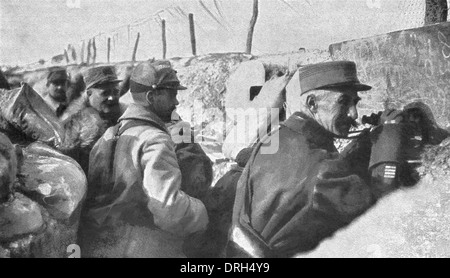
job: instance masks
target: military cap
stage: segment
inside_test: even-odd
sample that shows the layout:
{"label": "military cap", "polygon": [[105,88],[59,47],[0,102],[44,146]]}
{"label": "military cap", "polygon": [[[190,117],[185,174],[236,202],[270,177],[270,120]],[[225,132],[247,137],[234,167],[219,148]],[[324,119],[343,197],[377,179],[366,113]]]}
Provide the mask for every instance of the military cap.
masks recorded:
{"label": "military cap", "polygon": [[86,85],[86,89],[87,89],[107,84],[114,84],[123,81],[118,79],[115,70],[116,69],[112,66],[99,66],[97,67],[90,68],[85,72],[84,76],[84,80]]}
{"label": "military cap", "polygon": [[357,76],[356,64],[351,61],[333,61],[331,62],[327,62],[314,64],[305,66],[299,69],[297,73],[297,76],[300,87],[301,95],[312,90],[329,89],[337,89],[341,87],[350,87],[354,88],[358,91],[366,91],[371,89],[372,87],[360,82]]}
{"label": "military cap", "polygon": [[144,93],[152,90],[165,89],[170,89],[183,90],[188,89],[181,85],[176,73],[177,73],[172,67],[169,61],[161,60],[160,61],[152,62],[148,61],[138,64],[133,71],[130,78],[130,89],[131,93]]}
{"label": "military cap", "polygon": [[47,77],[47,83],[52,83],[60,81],[67,81],[68,79],[68,75],[65,68],[59,67],[52,67],[54,68],[50,68]]}

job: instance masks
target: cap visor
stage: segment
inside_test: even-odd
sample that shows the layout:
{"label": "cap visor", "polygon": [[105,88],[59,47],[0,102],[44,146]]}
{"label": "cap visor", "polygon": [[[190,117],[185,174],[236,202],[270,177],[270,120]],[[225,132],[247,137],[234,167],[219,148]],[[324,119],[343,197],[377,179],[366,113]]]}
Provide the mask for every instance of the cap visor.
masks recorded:
{"label": "cap visor", "polygon": [[372,89],[372,87],[368,85],[359,83],[341,83],[339,84],[329,85],[316,89],[336,89],[344,87],[348,88],[348,87],[356,89],[358,91],[367,91]]}
{"label": "cap visor", "polygon": [[110,84],[114,84],[122,82],[124,80],[120,80],[116,79],[114,80],[107,80],[97,83],[95,83],[87,87],[88,88],[92,88],[93,86],[93,88],[106,85]]}
{"label": "cap visor", "polygon": [[188,88],[186,87],[179,85],[175,88],[178,90],[185,90]]}

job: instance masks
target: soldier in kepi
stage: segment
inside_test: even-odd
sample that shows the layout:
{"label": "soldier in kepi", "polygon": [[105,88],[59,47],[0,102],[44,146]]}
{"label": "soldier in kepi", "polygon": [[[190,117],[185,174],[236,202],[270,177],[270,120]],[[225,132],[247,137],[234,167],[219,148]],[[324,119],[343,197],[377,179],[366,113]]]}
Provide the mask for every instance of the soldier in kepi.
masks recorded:
{"label": "soldier in kepi", "polygon": [[[107,130],[94,147],[90,154],[88,182],[89,187],[81,224],[81,251],[83,257],[183,257],[182,245],[185,236],[205,230],[208,223],[208,217],[204,204],[199,200],[190,196],[181,190],[182,176],[175,152],[175,145],[166,127],[166,123],[171,121],[171,115],[178,104],[177,92],[186,88],[181,86],[176,74],[169,64],[164,62],[144,62],[136,66],[130,78],[130,90],[133,101],[119,119],[119,124]],[[113,158],[109,160],[101,150],[113,138],[117,140],[110,154]],[[112,131],[118,127],[117,131]]]}
{"label": "soldier in kepi", "polygon": [[[372,206],[378,199],[399,187],[403,173],[407,168],[402,154],[405,147],[405,125],[401,111],[395,110],[387,110],[382,113],[379,125],[374,129],[366,131],[353,141],[339,154],[332,141],[336,138],[345,138],[358,117],[357,104],[360,99],[357,92],[371,90],[370,86],[361,83],[358,79],[355,63],[348,61],[335,61],[310,65],[300,68],[294,75],[290,82],[295,82],[300,102],[299,107],[291,107],[295,112],[274,131],[257,143],[238,182],[232,220],[232,225],[226,252],[228,257],[291,257],[303,252],[311,251],[324,239],[331,236],[334,232],[350,223]],[[278,150],[272,154],[262,152],[262,147],[272,141],[276,135],[279,141]]]}
{"label": "soldier in kepi", "polygon": [[69,78],[65,69],[60,67],[50,68],[47,76],[46,91],[44,93],[43,98],[48,105],[55,113],[59,118],[67,107],[67,98],[66,94],[68,87]]}

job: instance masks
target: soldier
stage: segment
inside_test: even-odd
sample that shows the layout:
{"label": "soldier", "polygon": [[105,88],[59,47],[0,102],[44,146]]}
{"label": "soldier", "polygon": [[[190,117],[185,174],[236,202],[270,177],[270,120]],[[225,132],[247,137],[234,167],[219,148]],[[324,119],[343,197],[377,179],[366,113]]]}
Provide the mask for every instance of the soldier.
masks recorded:
{"label": "soldier", "polygon": [[107,128],[117,123],[117,119],[120,117],[119,94],[118,83],[122,81],[118,79],[113,66],[99,66],[88,69],[83,75],[86,88],[79,98],[73,100],[61,116],[60,119],[66,130],[66,137],[75,136],[79,136],[77,142],[79,142],[78,146],[73,148],[68,155],[74,158],[81,166],[87,174],[89,159],[89,152],[98,139],[103,135]]}
{"label": "soldier", "polygon": [[[166,127],[166,123],[170,122],[172,113],[178,104],[176,91],[186,89],[180,83],[170,64],[162,62],[144,62],[135,67],[130,80],[130,89],[133,100],[119,120],[120,127],[115,135],[111,133],[112,128],[107,131],[94,147],[90,155],[89,186],[82,231],[82,244],[81,248],[83,256],[96,257],[183,257],[182,246],[184,237],[193,233],[203,231],[208,223],[208,216],[204,204],[199,200],[188,195],[181,190],[182,176],[175,152],[175,146]],[[113,175],[109,184],[104,177],[105,168],[110,166],[101,164],[105,157],[100,150],[112,138],[117,138],[112,159]]]}
{"label": "soldier", "polygon": [[90,68],[83,74],[85,85],[85,91],[79,98],[74,100],[67,109],[66,113],[61,117],[63,121],[69,118],[83,109],[90,107],[96,111],[103,120],[107,121],[109,126],[114,125],[120,116],[119,97],[118,83],[122,81],[118,79],[113,66],[100,66],[96,67]]}
{"label": "soldier", "polygon": [[64,111],[67,107],[67,99],[66,92],[68,88],[68,76],[66,71],[64,68],[56,67],[50,69],[47,76],[46,91],[44,94],[43,98],[48,105],[55,113],[57,117],[60,117]]}
{"label": "soldier", "polygon": [[[371,90],[370,86],[360,83],[357,76],[355,63],[348,61],[336,61],[310,65],[299,69],[290,82],[297,82],[300,105],[293,114],[274,131],[257,144],[238,182],[227,251],[227,257],[291,257],[298,253],[312,250],[325,238],[330,236],[338,229],[347,225],[373,205],[378,199],[398,187],[400,174],[403,165],[402,152],[404,145],[404,128],[401,111],[387,110],[381,116],[381,124],[370,133],[366,132],[359,139],[355,140],[339,155],[333,143],[334,138],[347,136],[358,115],[356,106],[359,100],[357,92]],[[262,147],[276,137],[278,137],[279,147],[276,153],[268,154],[261,151]]]}

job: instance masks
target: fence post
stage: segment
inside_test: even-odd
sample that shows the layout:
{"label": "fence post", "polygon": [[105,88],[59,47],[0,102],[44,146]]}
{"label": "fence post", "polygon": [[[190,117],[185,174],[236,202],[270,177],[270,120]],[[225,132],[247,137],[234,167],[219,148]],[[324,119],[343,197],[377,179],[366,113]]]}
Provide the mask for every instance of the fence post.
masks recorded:
{"label": "fence post", "polygon": [[252,45],[252,41],[254,29],[258,15],[258,0],[253,0],[253,14],[250,22],[247,39],[246,48],[246,53],[251,54]]}
{"label": "fence post", "polygon": [[139,42],[140,36],[140,32],[138,32],[137,37],[136,39],[134,48],[132,56],[132,61],[135,62],[136,60],[136,54]]}
{"label": "fence post", "polygon": [[84,52],[85,46],[85,42],[83,39],[81,50],[80,57],[81,55],[81,64],[85,63],[84,62]]}
{"label": "fence post", "polygon": [[166,59],[166,49],[167,51],[166,38],[165,21],[163,18],[162,23],[162,38],[163,54],[163,59]]}
{"label": "fence post", "polygon": [[193,56],[196,56],[196,44],[195,31],[193,15],[192,13],[189,13],[189,19],[190,35],[192,51]]}
{"label": "fence post", "polygon": [[87,53],[86,64],[89,65],[91,54],[91,39],[89,39],[87,47]]}
{"label": "fence post", "polygon": [[107,62],[110,63],[110,57],[111,43],[111,39],[112,38],[108,37],[107,42]]}
{"label": "fence post", "polygon": [[93,60],[93,64],[95,64],[96,60],[96,55],[97,57],[96,52],[97,50],[95,41],[95,37],[94,37],[92,42],[93,52],[93,58],[92,56]]}
{"label": "fence post", "polygon": [[67,64],[69,64],[69,58],[68,53],[66,49],[64,49],[64,54],[66,61]]}

